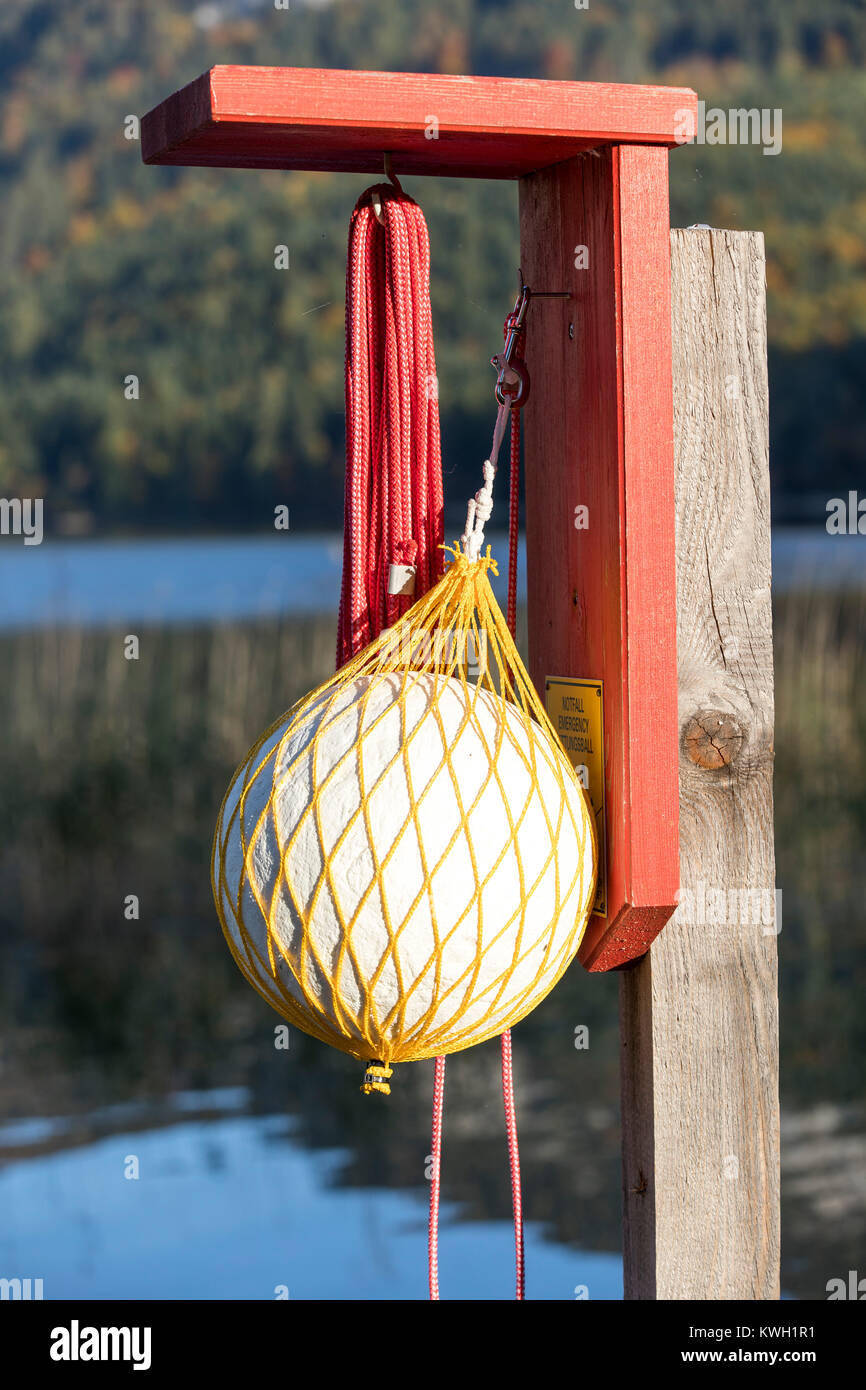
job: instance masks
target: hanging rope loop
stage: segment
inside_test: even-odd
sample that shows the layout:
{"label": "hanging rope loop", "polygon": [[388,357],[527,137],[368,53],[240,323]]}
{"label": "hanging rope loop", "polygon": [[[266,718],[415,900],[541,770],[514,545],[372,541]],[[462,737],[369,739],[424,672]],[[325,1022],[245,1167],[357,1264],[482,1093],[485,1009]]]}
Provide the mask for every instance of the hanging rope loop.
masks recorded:
{"label": "hanging rope loop", "polygon": [[[358,200],[350,222],[346,291],[346,460],[343,581],[338,625],[337,666],[342,666],[406,612],[413,598],[426,592],[442,575],[444,538],[438,395],[429,292],[430,264],[429,236],[422,210],[393,177],[364,191]],[[394,567],[411,567],[415,573],[400,572]]]}

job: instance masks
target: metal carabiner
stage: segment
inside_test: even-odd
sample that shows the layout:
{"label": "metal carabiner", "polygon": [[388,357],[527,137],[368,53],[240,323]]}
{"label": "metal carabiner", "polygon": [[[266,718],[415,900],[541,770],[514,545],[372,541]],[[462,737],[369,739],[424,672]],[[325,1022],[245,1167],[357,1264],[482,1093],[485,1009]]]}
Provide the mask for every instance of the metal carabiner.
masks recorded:
{"label": "metal carabiner", "polygon": [[513,408],[521,408],[525,405],[531,386],[528,370],[523,362],[519,360],[509,363],[504,358],[504,353],[491,358],[491,365],[499,369],[494,389],[495,397],[499,405],[509,405]]}
{"label": "metal carabiner", "polygon": [[491,365],[498,371],[494,389],[495,397],[500,406],[508,404],[513,408],[522,408],[528,397],[530,386],[529,372],[518,351],[525,328],[524,320],[532,292],[523,279],[520,271],[520,289],[513,309],[505,320],[505,342],[502,352],[491,357]]}
{"label": "metal carabiner", "polygon": [[513,309],[504,323],[505,339],[503,350],[491,358],[491,365],[498,371],[494,390],[497,403],[501,406],[509,405],[513,408],[522,408],[528,397],[530,389],[530,376],[520,350],[525,332],[525,319],[530,300],[534,297],[553,298],[571,298],[570,291],[534,291],[527,285],[519,268],[519,292]]}

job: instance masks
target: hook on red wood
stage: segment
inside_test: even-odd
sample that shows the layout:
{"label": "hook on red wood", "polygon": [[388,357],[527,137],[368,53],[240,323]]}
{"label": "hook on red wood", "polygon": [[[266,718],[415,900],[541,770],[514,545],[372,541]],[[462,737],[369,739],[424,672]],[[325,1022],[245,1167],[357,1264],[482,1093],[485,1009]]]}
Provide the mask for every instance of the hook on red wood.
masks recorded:
{"label": "hook on red wood", "polygon": [[[387,185],[373,185],[369,191],[374,214],[380,225],[385,226],[385,220],[382,205],[382,193],[387,190]],[[383,156],[384,172],[391,186],[402,196],[404,191],[399,179],[394,172],[391,152],[385,152]]]}
{"label": "hook on red wood", "polygon": [[491,365],[498,371],[494,389],[496,400],[500,406],[509,405],[514,409],[520,409],[525,405],[530,389],[530,377],[523,358],[523,346],[525,334],[525,317],[531,298],[570,298],[570,291],[534,291],[527,285],[519,267],[519,291],[514,307],[505,320],[505,343],[502,351],[491,358]]}

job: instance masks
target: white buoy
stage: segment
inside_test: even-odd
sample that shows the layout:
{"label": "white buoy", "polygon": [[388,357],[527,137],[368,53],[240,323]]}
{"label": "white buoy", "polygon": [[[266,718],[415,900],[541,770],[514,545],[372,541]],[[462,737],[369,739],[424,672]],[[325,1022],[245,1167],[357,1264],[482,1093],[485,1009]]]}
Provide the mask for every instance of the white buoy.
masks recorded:
{"label": "white buoy", "polygon": [[541,726],[493,692],[453,678],[414,670],[363,676],[327,690],[296,726],[290,715],[273,727],[240,768],[223,804],[214,845],[214,883],[225,931],[239,965],[272,1003],[289,997],[300,1011],[299,1025],[364,1060],[400,1061],[454,1051],[499,1033],[530,1011],[555,983],[578,948],[594,885],[594,844],[588,804],[560,747]]}

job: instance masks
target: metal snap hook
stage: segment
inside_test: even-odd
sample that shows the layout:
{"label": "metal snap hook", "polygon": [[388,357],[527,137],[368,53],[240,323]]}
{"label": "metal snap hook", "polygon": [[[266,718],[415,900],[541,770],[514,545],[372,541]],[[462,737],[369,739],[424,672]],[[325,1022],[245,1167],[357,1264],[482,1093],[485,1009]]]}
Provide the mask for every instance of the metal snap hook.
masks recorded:
{"label": "metal snap hook", "polygon": [[394,172],[391,152],[383,152],[383,163],[384,173],[389,182],[389,185],[379,184],[372,186],[369,190],[373,212],[378,222],[385,228],[386,222],[383,211],[383,192],[387,191],[389,186],[395,189],[402,196],[404,191],[398,177]]}

